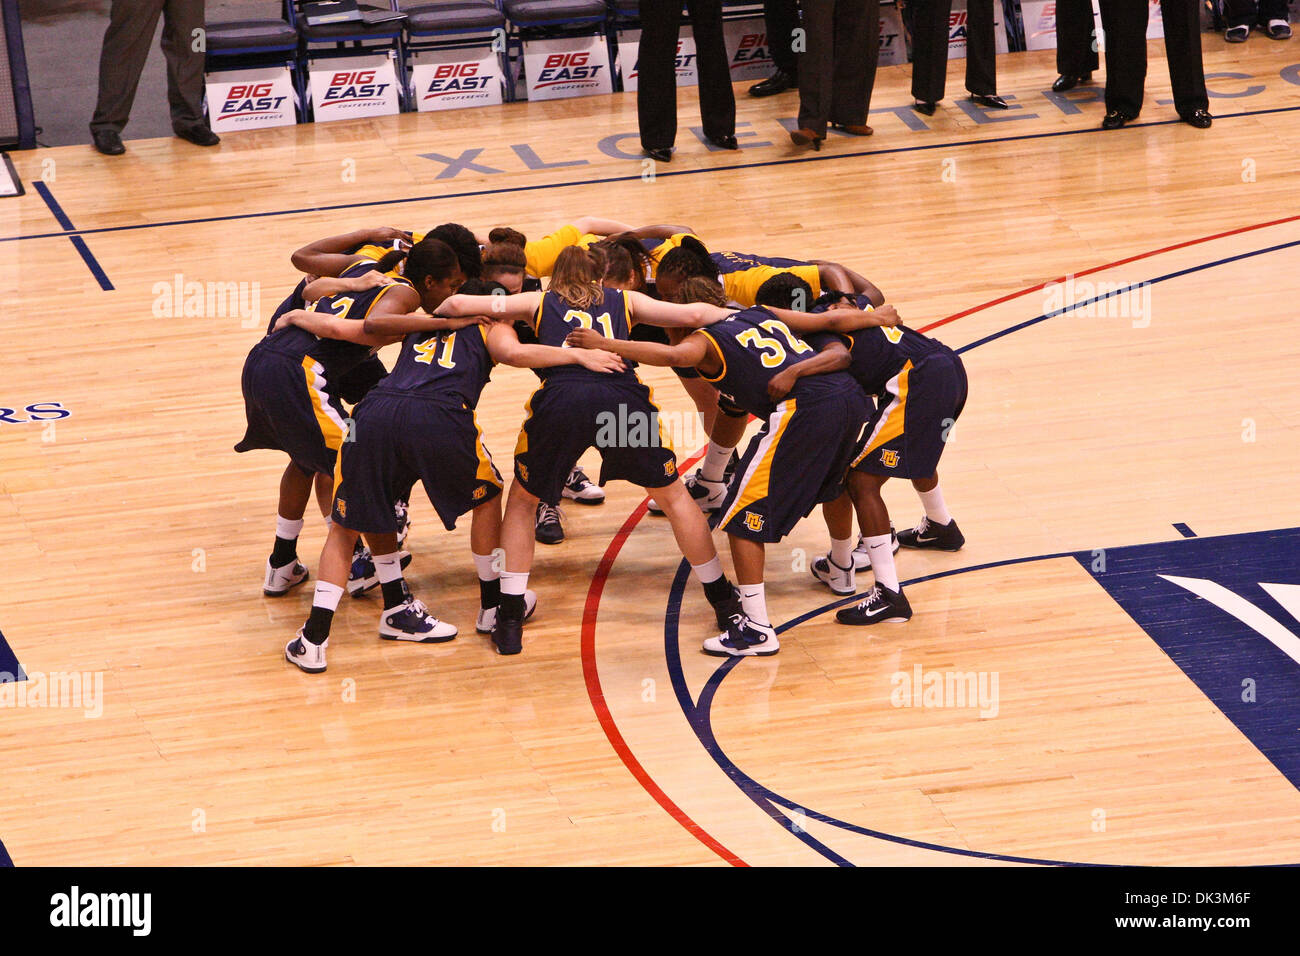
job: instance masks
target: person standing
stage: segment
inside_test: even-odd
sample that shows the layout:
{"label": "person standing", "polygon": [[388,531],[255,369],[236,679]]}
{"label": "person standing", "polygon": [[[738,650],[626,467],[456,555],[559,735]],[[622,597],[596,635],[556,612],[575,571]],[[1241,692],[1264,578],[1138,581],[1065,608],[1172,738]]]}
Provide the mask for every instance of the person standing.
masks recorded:
{"label": "person standing", "polygon": [[774,75],[749,87],[748,94],[754,97],[768,97],[797,87],[797,57],[794,47],[795,30],[799,27],[799,0],[764,0],[764,22],[769,51],[775,67]]}
{"label": "person standing", "polygon": [[1059,76],[1052,86],[1054,92],[1064,92],[1091,81],[1092,73],[1098,69],[1099,63],[1095,33],[1095,25],[1090,0],[1057,0],[1055,7],[1055,17],[1057,41],[1056,61]]}
{"label": "person standing", "polygon": [[[1103,129],[1117,129],[1137,118],[1142,106],[1147,65],[1146,34],[1149,14],[1147,5],[1126,0],[1100,0],[1100,10],[1105,39],[1106,80],[1105,99],[1107,112],[1102,124]],[[1164,0],[1161,6],[1166,51],[1176,111],[1181,119],[1194,127],[1203,129],[1211,126],[1201,49],[1199,12],[1196,0]]]}
{"label": "person standing", "polygon": [[[915,0],[910,5],[913,12],[913,67],[912,90],[916,111],[933,116],[937,104],[944,96],[950,33],[952,0]],[[1008,109],[1006,101],[996,94],[996,49],[993,0],[968,0],[967,13],[968,17],[965,84],[972,101],[990,108]]]}
{"label": "person standing", "polygon": [[836,130],[858,136],[872,135],[872,128],[866,124],[879,54],[879,0],[802,0],[802,12],[807,48],[799,57],[798,70],[800,101],[798,128],[791,132],[791,140],[798,146],[812,146],[816,151],[825,139],[828,124]]}
{"label": "person standing", "polygon": [[95,148],[105,155],[120,155],[126,151],[120,136],[129,119],[130,111],[160,16],[164,24],[161,47],[167,62],[169,104],[173,129],[177,136],[200,146],[213,146],[220,142],[203,115],[205,45],[202,41],[205,24],[205,0],[112,0],[109,24],[104,37],[99,70],[98,100],[90,127]]}
{"label": "person standing", "polygon": [[[676,58],[682,11],[680,0],[656,0],[642,5],[640,14],[642,27],[639,51],[639,80],[637,100],[640,135],[644,154],[657,161],[670,162],[677,128],[676,103]],[[738,149],[735,133],[735,102],[723,33],[721,0],[685,0],[696,45],[701,119],[706,139],[715,146],[731,150]]]}

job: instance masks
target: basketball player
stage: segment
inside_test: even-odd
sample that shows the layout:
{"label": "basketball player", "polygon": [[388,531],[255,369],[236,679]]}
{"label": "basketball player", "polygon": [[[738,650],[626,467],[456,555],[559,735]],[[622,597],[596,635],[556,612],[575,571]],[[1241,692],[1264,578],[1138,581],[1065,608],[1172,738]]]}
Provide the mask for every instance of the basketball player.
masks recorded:
{"label": "basketball player", "polygon": [[[522,649],[525,591],[533,560],[534,538],[529,526],[538,502],[556,505],[570,464],[593,445],[602,455],[601,483],[620,478],[654,491],[672,526],[678,546],[694,570],[722,627],[739,612],[733,587],[724,574],[705,521],[678,479],[675,455],[659,426],[659,410],[632,368],[613,376],[595,375],[589,369],[565,368],[542,369],[543,385],[530,397],[515,453],[515,479],[509,491],[502,532],[506,569],[501,578],[502,602],[492,640],[501,654],[518,654]],[[569,246],[559,254],[548,292],[499,297],[451,296],[438,311],[452,317],[487,313],[510,320],[527,319],[540,344],[562,346],[568,333],[575,328],[600,327],[610,342],[626,340],[634,322],[705,322],[726,313],[708,306],[679,306],[662,303],[640,293],[603,288],[604,263],[587,250]],[[627,435],[609,440],[608,421],[628,421]]]}
{"label": "basketball player", "polygon": [[[890,477],[910,478],[926,512],[917,528],[897,534],[899,545],[910,548],[955,551],[963,546],[964,538],[948,511],[938,482],[937,465],[951,430],[966,404],[967,378],[961,359],[947,346],[901,325],[895,328],[864,328],[834,333],[819,331],[821,318],[817,315],[787,317],[790,325],[818,347],[845,345],[849,350],[848,372],[864,391],[882,398],[869,424],[866,442],[852,463],[848,484],[868,548],[875,585],[859,605],[837,611],[837,621],[853,625],[908,621],[913,613],[901,588],[893,560],[888,512],[879,490]],[[864,298],[831,293],[815,306],[827,315],[844,309],[854,314],[867,304]],[[793,388],[803,372],[798,368],[783,370],[773,383],[773,389]],[[830,568],[822,566],[827,575],[813,573],[836,589]],[[841,562],[834,555],[829,560],[838,566]]]}
{"label": "basketball player", "polygon": [[[752,414],[765,422],[759,433],[751,440],[712,524],[727,531],[743,608],[726,631],[704,642],[704,652],[716,656],[769,656],[779,651],[779,642],[767,612],[764,589],[765,543],[780,541],[818,502],[823,504],[837,562],[847,565],[852,577],[853,511],[844,489],[845,474],[860,447],[860,437],[872,412],[868,400],[856,383],[839,369],[849,365],[849,355],[843,347],[819,352],[793,334],[775,313],[764,307],[750,307],[688,334],[672,330],[675,345],[607,340],[592,328],[577,329],[566,339],[572,346],[606,349],[635,362],[661,366],[691,365],[718,388],[724,407],[731,415]],[[806,373],[777,401],[769,393],[770,382],[783,370],[796,366]],[[878,324],[883,317],[859,312],[863,325]]]}
{"label": "basketball player", "polygon": [[[501,479],[482,441],[473,410],[496,361],[523,367],[578,363],[601,374],[623,369],[623,362],[607,352],[591,361],[571,350],[522,344],[506,329],[480,324],[479,318],[445,320],[427,315],[445,299],[460,272],[453,250],[436,240],[427,239],[412,247],[404,272],[415,288],[401,293],[397,303],[426,311],[373,316],[368,324],[310,312],[290,312],[283,319],[322,334],[379,346],[406,336],[394,371],[356,408],[352,434],[340,456],[333,504],[334,522],[321,559],[321,569],[311,616],[285,650],[287,660],[313,674],[325,670],[325,650],[354,542],[362,532],[370,542],[381,577],[385,605],[379,628],[382,638],[439,644],[457,636],[455,626],[437,619],[407,589],[396,554],[395,520],[389,503],[394,492],[418,478],[449,531],[465,512],[471,512],[471,548],[480,583],[480,610],[475,628],[489,634],[496,620],[500,591],[493,553],[499,547]],[[525,616],[535,607],[535,594],[525,594]],[[470,280],[476,290],[489,291],[480,280]]]}
{"label": "basketball player", "polygon": [[268,597],[282,597],[308,577],[307,569],[297,560],[296,545],[314,482],[318,502],[328,522],[332,474],[345,416],[336,385],[373,356],[367,349],[317,341],[314,336],[300,331],[276,332],[275,323],[284,312],[306,306],[310,296],[314,308],[323,307],[358,316],[378,306],[391,282],[376,263],[336,251],[360,241],[386,241],[398,232],[385,227],[322,239],[295,254],[296,261],[317,271],[303,279],[273,314],[266,336],[255,345],[246,359],[241,383],[248,426],[236,452],[265,447],[285,451],[291,459],[281,478],[275,541],[264,577],[263,592]]}

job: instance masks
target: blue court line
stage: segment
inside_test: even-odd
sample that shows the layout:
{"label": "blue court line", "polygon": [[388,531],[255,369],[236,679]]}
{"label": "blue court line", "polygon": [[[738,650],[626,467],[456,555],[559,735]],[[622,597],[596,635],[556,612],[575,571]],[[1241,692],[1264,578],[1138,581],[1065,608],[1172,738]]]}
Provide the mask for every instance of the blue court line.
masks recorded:
{"label": "blue court line", "polygon": [[0,867],[14,867],[14,863],[9,855],[2,842],[0,842]]}
{"label": "blue court line", "polygon": [[26,681],[27,677],[15,654],[6,641],[2,632],[0,632],[0,674],[12,675],[15,681]]}
{"label": "blue court line", "polygon": [[1186,523],[1174,523],[1173,526],[1184,538],[1193,538],[1197,536]]}
{"label": "blue court line", "polygon": [[[643,181],[641,173],[631,175],[471,190],[461,192],[366,201],[178,220],[172,220],[76,230],[79,235],[122,232],[148,229],[388,206],[422,202],[446,201],[545,190]],[[748,170],[797,164],[832,161],[1004,143],[1021,142],[1066,136],[1120,132],[1101,130],[1097,125],[1082,128],[1027,134],[809,156],[681,170],[656,171],[656,178],[665,178]],[[1300,111],[1300,105],[1217,115],[1216,120]],[[67,232],[42,233],[0,237],[0,242],[65,237]],[[1125,129],[1181,124],[1181,118],[1126,125]],[[39,191],[43,183],[33,182]],[[627,161],[641,161],[639,157]]]}
{"label": "blue court line", "polygon": [[56,235],[68,237],[100,286],[103,291],[112,291],[114,287],[95,257],[54,196],[44,181],[34,181],[33,185],[65,232]]}

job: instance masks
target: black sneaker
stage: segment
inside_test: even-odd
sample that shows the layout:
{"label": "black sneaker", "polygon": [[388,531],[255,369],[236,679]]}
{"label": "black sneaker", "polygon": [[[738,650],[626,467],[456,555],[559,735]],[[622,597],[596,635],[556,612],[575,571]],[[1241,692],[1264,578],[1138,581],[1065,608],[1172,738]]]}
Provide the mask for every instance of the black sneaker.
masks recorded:
{"label": "black sneaker", "polygon": [[537,542],[550,545],[561,543],[565,538],[562,522],[562,515],[558,507],[548,505],[543,502],[539,502],[537,509],[535,521],[535,538]]}
{"label": "black sneaker", "polygon": [[905,548],[937,550],[952,552],[958,551],[963,547],[965,540],[953,519],[946,525],[940,525],[933,522],[927,517],[923,517],[919,525],[912,529],[908,529],[898,533],[897,537],[900,546]]}
{"label": "black sneaker", "polygon": [[724,470],[723,483],[729,485],[740,462],[740,457],[734,450],[727,465]]}
{"label": "black sneaker", "polygon": [[912,617],[912,610],[908,601],[902,593],[893,591],[880,585],[875,585],[867,594],[865,600],[854,606],[837,611],[836,616],[837,621],[844,624],[857,626],[881,623],[904,623]]}
{"label": "black sneaker", "polygon": [[720,630],[727,630],[734,616],[741,613],[740,593],[738,589],[733,585],[729,596],[712,606],[715,612],[715,620]]}
{"label": "black sneaker", "polygon": [[522,639],[523,621],[498,612],[497,620],[492,631],[492,640],[498,655],[507,656],[520,654],[522,650]]}
{"label": "black sneaker", "polygon": [[403,549],[411,527],[409,516],[409,502],[399,499],[394,504],[394,512],[397,525],[397,542],[399,551]]}

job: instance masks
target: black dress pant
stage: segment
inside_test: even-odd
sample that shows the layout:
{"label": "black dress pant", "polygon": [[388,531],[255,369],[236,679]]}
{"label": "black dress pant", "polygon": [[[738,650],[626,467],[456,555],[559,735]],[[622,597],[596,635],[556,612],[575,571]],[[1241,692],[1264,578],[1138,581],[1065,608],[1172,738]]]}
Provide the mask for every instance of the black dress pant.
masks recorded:
{"label": "black dress pant", "polygon": [[1057,70],[1059,74],[1067,76],[1080,76],[1096,71],[1100,65],[1094,36],[1095,24],[1092,12],[1091,0],[1056,0]]}
{"label": "black dress pant", "polygon": [[1253,26],[1257,24],[1263,24],[1272,19],[1288,20],[1288,0],[1224,0],[1224,14],[1229,26]]}
{"label": "black dress pant", "polygon": [[[944,98],[948,51],[949,23],[953,0],[913,0],[913,66],[912,93],[915,99],[925,102],[937,102]],[[980,95],[996,94],[996,53],[993,0],[968,0],[968,28],[965,85],[970,93]]]}
{"label": "black dress pant", "polygon": [[[644,149],[670,148],[674,144],[677,128],[675,63],[682,8],[681,0],[647,0],[639,7],[642,30],[639,49],[639,81],[637,99],[641,143]],[[695,40],[699,81],[698,91],[703,129],[707,137],[718,138],[735,134],[735,102],[723,34],[721,0],[685,0]]]}
{"label": "black dress pant", "polygon": [[803,25],[806,37],[806,51],[799,57],[798,72],[800,98],[799,127],[824,136],[828,124],[865,125],[879,57],[879,0],[802,0]]}
{"label": "black dress pant", "polygon": [[799,0],[764,0],[764,19],[770,54],[777,70],[792,76],[796,74],[797,64],[797,55],[792,49],[795,29],[799,27]]}
{"label": "black dress pant", "polygon": [[[1148,22],[1148,5],[1134,0],[1099,0],[1105,39],[1106,80],[1105,99],[1107,111],[1119,111],[1132,116],[1138,115],[1142,107],[1147,63],[1146,31]],[[1161,5],[1167,57],[1176,109],[1180,116],[1185,116],[1198,109],[1209,109],[1202,58],[1198,0],[1165,0]]]}
{"label": "black dress pant", "polygon": [[112,0],[109,25],[105,33],[100,62],[97,106],[90,125],[91,131],[110,130],[120,133],[127,124],[140,77],[149,54],[159,17],[165,19],[161,45],[167,65],[169,106],[173,128],[178,131],[206,124],[203,111],[205,53],[194,49],[194,31],[205,28],[205,0]]}

